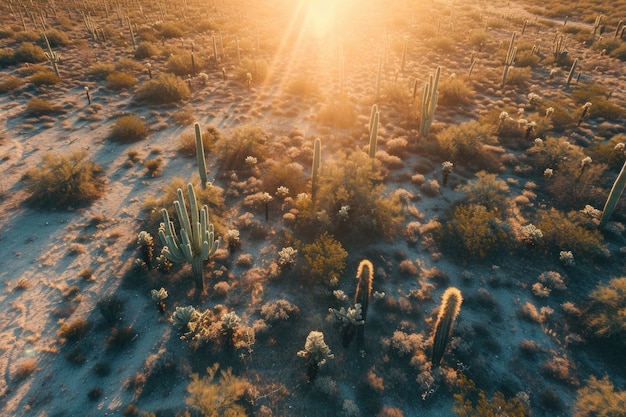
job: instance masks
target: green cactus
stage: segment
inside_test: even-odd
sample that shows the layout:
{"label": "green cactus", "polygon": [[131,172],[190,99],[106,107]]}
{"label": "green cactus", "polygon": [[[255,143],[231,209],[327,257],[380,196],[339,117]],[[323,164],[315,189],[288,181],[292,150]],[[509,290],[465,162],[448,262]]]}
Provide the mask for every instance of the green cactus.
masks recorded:
{"label": "green cactus", "polygon": [[456,287],[450,287],[443,293],[442,302],[435,327],[435,333],[433,339],[433,343],[431,360],[433,365],[438,366],[441,361],[452,331],[453,324],[460,310],[461,304],[463,300],[461,293]]}
{"label": "green cactus", "polygon": [[315,201],[316,194],[319,182],[320,171],[321,157],[321,140],[318,138],[316,138],[314,144],[314,153],[312,169],[312,200]]}
{"label": "green cactus", "polygon": [[566,82],[566,86],[569,87],[576,67],[578,62],[578,58],[575,58],[573,62],[569,72],[568,75]]}
{"label": "green cactus", "polygon": [[204,153],[204,149],[201,130],[199,123],[195,123],[194,127],[195,129],[196,147],[196,151],[197,161],[201,183],[202,188],[205,189],[208,182],[207,173],[206,162]]}
{"label": "green cactus", "polygon": [[175,309],[171,316],[171,320],[175,326],[179,331],[186,332],[188,331],[188,324],[196,318],[199,314],[197,310],[192,306],[179,307]]}
{"label": "green cactus", "polygon": [[209,215],[208,208],[205,204],[199,211],[194,189],[192,183],[187,185],[189,197],[191,217],[190,221],[182,189],[177,189],[178,199],[174,204],[180,225],[180,238],[176,235],[173,222],[171,222],[166,209],[162,209],[164,222],[160,224],[159,233],[160,239],[164,246],[162,253],[173,263],[180,263],[187,262],[191,263],[196,287],[200,292],[204,292],[203,264],[219,247],[220,239],[214,240],[214,229],[213,224],[209,223]]}
{"label": "green cactus", "polygon": [[56,52],[53,51],[50,44],[47,36],[44,31],[43,36],[46,44],[47,52],[44,53],[49,62],[50,62],[57,77],[60,77],[60,73],[59,71],[58,64],[61,60],[60,55]]}
{"label": "green cactus", "polygon": [[600,226],[605,225],[608,220],[611,216],[626,186],[626,162],[625,162],[610,192],[604,207],[600,221]]}
{"label": "green cactus", "polygon": [[142,253],[142,260],[150,270],[151,267],[152,269],[154,240],[151,234],[145,231],[141,231],[138,235],[137,240],[137,244]]}
{"label": "green cactus", "polygon": [[428,136],[434,117],[434,113],[437,105],[438,97],[438,84],[441,73],[441,66],[437,67],[434,77],[431,73],[429,81],[425,86],[422,104],[419,132],[421,136]]}
{"label": "green cactus", "polygon": [[362,305],[358,303],[346,310],[343,306],[338,310],[333,308],[329,308],[329,312],[333,313],[337,321],[341,323],[342,346],[346,348],[351,344],[358,327],[362,327],[365,323],[362,316]]}
{"label": "green cactus", "polygon": [[376,104],[374,104],[371,111],[369,127],[370,138],[369,143],[369,155],[372,160],[376,159],[375,158],[377,146],[378,129],[379,119],[379,113],[378,108]]}
{"label": "green cactus", "polygon": [[[355,294],[355,304],[360,305],[361,307],[361,319],[365,322],[367,318],[368,307],[373,283],[373,276],[374,270],[373,265],[369,260],[365,259],[360,262],[358,267],[356,277],[358,282]],[[357,327],[357,349],[362,350],[364,343],[364,326]]]}

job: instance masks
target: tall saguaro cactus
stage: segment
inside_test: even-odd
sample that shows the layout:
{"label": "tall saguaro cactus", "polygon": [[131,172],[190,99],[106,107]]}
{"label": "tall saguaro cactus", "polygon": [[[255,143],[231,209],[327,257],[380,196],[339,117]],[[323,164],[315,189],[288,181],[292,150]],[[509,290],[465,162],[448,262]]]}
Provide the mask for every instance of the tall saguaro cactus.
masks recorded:
{"label": "tall saguaro cactus", "polygon": [[[368,305],[372,289],[374,268],[372,263],[368,260],[364,259],[359,264],[356,277],[358,282],[355,294],[355,304],[361,304],[361,319],[365,322],[367,318]],[[359,327],[358,325],[356,334],[357,338],[357,348],[362,349],[364,342],[364,325]]]}
{"label": "tall saguaro cactus", "polygon": [[204,153],[204,149],[201,130],[199,123],[195,123],[194,128],[195,128],[196,148],[196,152],[198,168],[202,187],[204,190],[208,181],[207,174],[206,161]]}
{"label": "tall saguaro cactus", "polygon": [[173,223],[170,219],[166,209],[162,209],[164,222],[160,224],[159,233],[160,239],[164,246],[162,254],[173,263],[180,263],[187,262],[191,263],[196,288],[202,292],[204,291],[203,263],[216,251],[220,243],[220,239],[215,240],[213,223],[209,223],[208,207],[204,205],[199,211],[193,184],[187,184],[189,197],[191,221],[188,214],[183,192],[180,188],[177,190],[178,200],[174,202],[176,212],[180,225],[180,237],[176,234]]}
{"label": "tall saguaro cactus", "polygon": [[321,140],[318,138],[316,138],[314,144],[314,152],[312,170],[312,190],[311,188],[312,196],[312,200],[315,201],[319,181],[321,158]]}
{"label": "tall saguaro cactus", "polygon": [[379,114],[378,107],[375,103],[372,107],[369,124],[369,132],[370,136],[369,147],[369,155],[372,160],[376,159],[375,158],[377,146],[378,129],[379,119]]}
{"label": "tall saguaro cactus", "polygon": [[433,339],[433,344],[431,361],[433,365],[439,365],[441,361],[452,331],[453,324],[460,310],[462,299],[461,291],[454,287],[450,287],[443,293],[442,302],[435,327],[435,333]]}
{"label": "tall saguaro cactus", "polygon": [[438,91],[438,84],[441,73],[441,66],[437,67],[434,77],[431,73],[429,81],[425,86],[422,104],[419,132],[421,136],[428,136],[434,118],[434,114],[437,104],[439,94]]}
{"label": "tall saguaro cactus", "polygon": [[626,186],[626,162],[625,162],[610,192],[604,207],[601,218],[600,223],[601,226],[605,224],[608,220],[612,214]]}

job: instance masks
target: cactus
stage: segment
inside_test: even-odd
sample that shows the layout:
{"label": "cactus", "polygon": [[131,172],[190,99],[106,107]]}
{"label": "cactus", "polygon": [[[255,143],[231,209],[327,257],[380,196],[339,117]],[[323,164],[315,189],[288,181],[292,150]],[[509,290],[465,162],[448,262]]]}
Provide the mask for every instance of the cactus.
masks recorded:
{"label": "cactus", "polygon": [[[599,28],[600,29],[602,27],[602,23],[604,16],[601,14],[597,16],[594,23],[594,28],[593,35],[595,36]],[[600,34],[602,34],[601,32]]]}
{"label": "cactus", "polygon": [[446,187],[448,182],[450,172],[452,171],[453,167],[453,163],[449,161],[444,161],[442,164],[442,182],[444,187]]}
{"label": "cactus", "polygon": [[196,147],[196,151],[197,161],[201,183],[202,188],[205,189],[208,182],[207,173],[206,162],[204,152],[204,148],[203,144],[202,135],[199,123],[195,123],[194,127],[195,129]]}
{"label": "cactus", "polygon": [[408,44],[408,39],[405,39],[404,42],[402,51],[401,62],[401,69],[400,67],[401,72],[404,72],[406,63],[407,52]]}
{"label": "cactus", "polygon": [[162,209],[164,222],[159,226],[159,237],[164,246],[162,253],[173,263],[191,262],[196,287],[199,291],[204,292],[203,265],[204,261],[216,251],[220,243],[220,239],[214,240],[214,227],[209,221],[208,207],[204,205],[199,211],[194,189],[192,183],[187,186],[189,196],[191,217],[190,221],[182,189],[177,189],[178,199],[174,204],[180,225],[180,238],[176,235],[173,222],[171,222],[166,209]]}
{"label": "cactus", "polygon": [[375,158],[377,146],[378,129],[379,119],[379,113],[378,108],[375,103],[372,107],[370,118],[369,129],[370,138],[369,143],[369,155],[372,160],[376,159]]}
{"label": "cactus", "polygon": [[505,86],[509,70],[514,64],[517,51],[517,47],[514,46],[514,42],[516,37],[515,31],[512,35],[510,42],[505,59],[501,83],[501,87]]}
{"label": "cactus", "polygon": [[624,25],[624,24],[623,20],[620,20],[617,25],[614,35],[614,39],[618,38],[619,34],[620,36],[620,31]]}
{"label": "cactus", "polygon": [[312,169],[312,200],[315,201],[317,190],[319,183],[320,170],[321,158],[321,140],[318,138],[316,138],[314,144],[314,153]]}
{"label": "cactus", "polygon": [[[355,294],[355,304],[360,304],[361,308],[361,316],[364,323],[367,318],[367,316],[369,301],[372,289],[374,268],[372,263],[366,259],[361,261],[358,267],[356,277],[358,282]],[[360,351],[363,347],[364,341],[364,326],[357,327],[357,347]]]}
{"label": "cactus", "polygon": [[196,309],[192,306],[186,306],[184,307],[176,307],[175,311],[171,316],[171,320],[178,330],[184,332],[188,331],[188,324],[196,318],[199,314]]}
{"label": "cactus", "polygon": [[611,216],[626,186],[626,162],[625,162],[610,192],[604,207],[600,221],[600,226],[605,225],[608,220]]}
{"label": "cactus", "polygon": [[438,366],[441,361],[452,331],[453,324],[460,310],[462,299],[461,291],[454,287],[450,287],[443,293],[442,302],[435,327],[435,333],[433,339],[433,343],[431,360],[433,365]]}
{"label": "cactus", "polygon": [[578,58],[575,58],[570,69],[566,82],[566,86],[569,87],[576,67],[578,62]]}
{"label": "cactus", "polygon": [[580,126],[582,123],[584,119],[587,115],[589,111],[589,108],[591,108],[592,104],[591,102],[586,102],[583,106],[582,112],[578,122],[576,126]]}
{"label": "cactus", "polygon": [[425,86],[422,104],[421,117],[419,132],[421,136],[428,136],[434,117],[434,113],[437,105],[438,97],[438,84],[441,73],[441,66],[437,67],[434,77],[431,73],[429,81]]}
{"label": "cactus", "polygon": [[314,381],[317,375],[320,366],[324,364],[326,360],[334,358],[334,356],[329,348],[324,341],[324,336],[322,332],[316,331],[311,331],[307,337],[305,344],[304,350],[297,352],[297,355],[306,359],[307,369],[307,375],[310,381]]}
{"label": "cactus", "polygon": [[137,243],[142,253],[142,260],[146,265],[149,269],[152,268],[153,254],[154,242],[153,238],[151,234],[145,231],[141,231],[138,235],[137,239]]}
{"label": "cactus", "polygon": [[383,57],[379,56],[378,66],[376,84],[376,101],[379,101],[380,97],[381,83],[382,75],[382,71]]}
{"label": "cactus", "polygon": [[219,63],[218,52],[216,38],[215,34],[214,36],[213,34],[212,39],[213,53],[216,66]]}
{"label": "cactus", "polygon": [[158,309],[160,313],[164,313],[166,308],[164,301],[168,296],[168,293],[163,287],[158,290],[154,289],[151,290],[151,296],[152,300],[156,302],[157,309]]}
{"label": "cactus", "polygon": [[358,328],[362,328],[365,322],[362,317],[362,305],[358,303],[346,310],[343,306],[338,310],[331,308],[329,310],[341,324],[342,345],[345,349],[350,345]]}
{"label": "cactus", "polygon": [[49,42],[48,38],[44,31],[43,36],[46,44],[47,52],[44,53],[49,62],[50,62],[57,77],[60,77],[60,71],[59,73],[58,63],[60,63],[61,59],[59,54],[53,51]]}
{"label": "cactus", "polygon": [[477,62],[475,58],[473,58],[469,68],[468,73],[467,79],[469,80],[471,77],[473,71],[475,67],[476,63]]}
{"label": "cactus", "polygon": [[133,50],[136,50],[136,43],[133,28],[130,19],[130,17],[127,17],[127,22],[130,32],[131,41],[133,48]]}

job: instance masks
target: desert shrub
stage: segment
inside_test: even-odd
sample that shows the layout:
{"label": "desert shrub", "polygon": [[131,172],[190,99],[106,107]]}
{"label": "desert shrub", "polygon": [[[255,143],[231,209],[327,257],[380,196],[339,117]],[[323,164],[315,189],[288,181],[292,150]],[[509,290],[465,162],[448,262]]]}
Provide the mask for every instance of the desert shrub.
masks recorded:
{"label": "desert shrub", "polygon": [[[540,61],[540,57],[536,55],[536,54],[529,50],[519,51],[516,55],[515,61],[515,65],[523,68],[528,67],[533,68],[538,65]],[[507,79],[508,81],[508,76]]]}
{"label": "desert shrub", "polygon": [[32,75],[29,79],[30,82],[37,86],[46,85],[54,85],[60,82],[60,78],[52,71],[40,71]]}
{"label": "desert shrub", "polygon": [[[403,219],[400,195],[395,193],[388,196],[384,194],[385,188],[381,181],[381,175],[379,170],[366,153],[356,150],[347,155],[341,153],[334,159],[327,161],[322,168],[314,209],[306,214],[305,210],[298,214],[299,220],[311,216],[316,219],[310,223],[316,224],[317,231],[301,229],[297,223],[296,231],[304,234],[317,233],[323,230],[328,230],[341,238],[358,241],[384,238],[393,239],[399,231]],[[347,213],[341,209],[347,207]]]}
{"label": "desert shrub", "polygon": [[303,246],[302,253],[305,260],[304,273],[309,279],[315,282],[335,286],[337,285],[346,265],[345,260],[348,254],[343,247],[341,243],[325,231],[312,243]]}
{"label": "desert shrub", "polygon": [[33,97],[27,101],[25,111],[28,114],[35,116],[39,116],[52,114],[57,113],[62,113],[63,109],[54,102],[47,100],[37,98]]}
{"label": "desert shrub", "polygon": [[614,121],[615,120],[626,117],[626,109],[622,101],[621,105],[611,100],[600,99],[592,102],[592,106],[588,114],[592,117],[601,117],[605,119]]}
{"label": "desert shrub", "polygon": [[299,308],[295,305],[284,299],[280,299],[272,302],[268,302],[263,305],[260,312],[262,317],[269,323],[274,323],[282,321],[285,321],[299,313]]}
{"label": "desert shrub", "polygon": [[470,32],[469,37],[469,43],[476,49],[483,47],[490,39],[489,34],[485,30],[479,29],[475,29]]}
{"label": "desert shrub", "polygon": [[243,125],[236,128],[232,131],[230,137],[225,140],[219,141],[217,145],[218,159],[220,163],[221,169],[226,171],[233,170],[241,170],[246,168],[245,159],[249,156],[256,158],[259,163],[266,159],[267,151],[267,133],[259,126],[249,126]]}
{"label": "desert shrub", "polygon": [[535,144],[528,151],[532,158],[533,166],[542,174],[546,168],[556,170],[564,161],[582,161],[586,156],[579,147],[572,144],[564,137],[556,138],[552,137],[548,137],[544,140],[535,141]]}
{"label": "desert shrub", "polygon": [[616,50],[622,46],[622,42],[618,39],[615,39],[611,37],[610,38],[602,39],[594,43],[593,47],[597,50],[605,53],[609,55],[615,50]]}
{"label": "desert shrub", "polygon": [[317,121],[330,127],[345,129],[353,127],[355,125],[357,118],[357,111],[354,102],[344,95],[338,95],[340,96],[331,98],[329,102],[321,108],[317,115]]}
{"label": "desert shrub", "polygon": [[202,60],[198,56],[194,56],[195,68],[195,73],[190,53],[187,53],[183,55],[173,55],[169,57],[166,63],[166,70],[169,72],[182,77],[195,74],[203,65]]}
{"label": "desert shrub", "polygon": [[616,58],[622,61],[626,61],[626,44],[622,44],[622,45],[612,51],[611,51],[609,55],[614,58]]}
{"label": "desert shrub", "polygon": [[270,73],[268,63],[264,60],[254,60],[247,58],[241,60],[241,65],[236,70],[235,78],[242,83],[247,83],[248,75],[249,73],[252,77],[252,84],[261,84],[267,81]]}
{"label": "desert shrub", "polygon": [[395,82],[388,82],[383,85],[382,96],[386,102],[402,109],[406,106],[409,101],[410,95],[410,91],[403,83],[394,81]]}
{"label": "desert shrub", "polygon": [[90,203],[103,195],[104,189],[103,169],[87,157],[87,153],[83,151],[72,152],[68,157],[49,153],[44,155],[40,166],[27,171],[24,177],[26,191],[30,194],[26,201],[31,205],[44,208],[65,208],[77,204],[86,204]]}
{"label": "desert shrub", "polygon": [[234,376],[231,369],[223,370],[220,373],[219,381],[215,381],[219,366],[217,363],[207,369],[207,375],[201,378],[195,373],[191,375],[192,380],[187,387],[187,391],[190,395],[185,398],[186,403],[194,408],[199,410],[201,414],[208,417],[221,416],[243,417],[247,415],[242,400],[250,387],[250,383],[245,379],[241,377]]}
{"label": "desert shrub", "polygon": [[547,108],[552,108],[553,112],[550,117],[554,131],[564,131],[574,126],[576,122],[575,113],[569,104],[562,101],[557,101],[545,100],[540,107],[540,112],[545,115]]}
{"label": "desert shrub", "polygon": [[626,391],[615,391],[614,386],[606,375],[600,380],[592,375],[587,382],[587,385],[578,390],[574,410],[574,417],[592,417],[601,416],[605,417],[614,416],[620,416],[624,415],[624,408],[626,404]]}
{"label": "desert shrub", "polygon": [[474,382],[461,374],[458,383],[461,392],[454,394],[455,403],[452,409],[458,416],[494,416],[505,415],[509,417],[530,417],[530,412],[524,405],[519,398],[515,397],[507,399],[502,392],[495,392],[492,398],[488,399],[484,391],[477,389]]}
{"label": "desert shrub", "polygon": [[[54,48],[61,46],[66,46],[70,43],[69,38],[65,33],[55,29],[50,29],[45,32],[45,34],[51,47]],[[46,47],[45,41],[42,35],[39,43],[42,47]]]}
{"label": "desert shrub", "polygon": [[179,38],[183,36],[184,32],[182,28],[177,23],[169,22],[163,22],[153,26],[158,32],[160,36],[168,39],[171,38]]}
{"label": "desert shrub", "polygon": [[456,47],[454,40],[447,36],[437,36],[431,40],[431,46],[436,50],[441,53],[449,54],[455,52]]}
{"label": "desert shrub", "polygon": [[131,343],[134,339],[137,334],[134,329],[130,326],[126,326],[124,327],[115,327],[111,329],[111,334],[105,339],[105,343],[108,349],[115,350],[119,350],[125,347]]}
{"label": "desert shrub", "polygon": [[37,369],[37,363],[36,359],[32,358],[27,358],[20,362],[15,371],[14,376],[15,380],[20,381],[26,378],[34,373]]}
{"label": "desert shrub", "polygon": [[77,341],[86,335],[90,326],[89,322],[83,319],[77,319],[73,321],[68,323],[63,323],[59,329],[58,334],[61,338],[70,341]]}
{"label": "desert shrub", "polygon": [[14,38],[16,42],[28,42],[33,43],[39,41],[41,38],[41,34],[35,31],[24,31],[20,29],[16,34],[15,32]]}
{"label": "desert shrub", "polygon": [[289,195],[294,197],[301,193],[306,191],[307,176],[305,176],[303,166],[297,163],[293,162],[277,160],[268,160],[263,168],[263,189],[270,194],[275,194],[279,186],[286,187],[289,191]]}
{"label": "desert shrub", "polygon": [[455,208],[450,221],[443,226],[441,240],[443,249],[454,256],[463,259],[481,260],[500,251],[509,245],[511,237],[505,223],[499,217],[497,212],[480,205],[460,205]]}
{"label": "desert shrub", "polygon": [[166,73],[162,73],[158,77],[143,84],[139,89],[137,93],[137,97],[139,100],[148,102],[154,104],[163,104],[176,102],[190,98],[190,92],[186,83],[179,77],[175,75]]}
{"label": "desert shrub", "polygon": [[190,125],[195,122],[195,115],[193,107],[189,105],[186,105],[180,110],[172,114],[172,118],[176,124],[182,126],[186,126]]}
{"label": "desert shrub", "polygon": [[488,210],[497,211],[501,213],[506,213],[508,204],[507,199],[509,192],[509,188],[505,181],[498,179],[495,174],[490,174],[484,171],[481,171],[476,174],[476,178],[461,189],[467,194],[467,200],[469,204],[474,204],[483,206]]}
{"label": "desert shrub", "polygon": [[497,140],[494,127],[489,125],[483,125],[476,121],[470,121],[455,125],[450,126],[437,134],[436,138],[441,153],[446,159],[456,163],[468,165],[481,165],[488,157],[485,151],[485,145],[492,145],[497,144]]}
{"label": "desert shrub", "polygon": [[548,180],[546,188],[553,198],[556,207],[581,209],[588,204],[596,207],[600,207],[604,204],[605,192],[600,186],[604,179],[604,174],[608,165],[593,162],[583,166],[580,160],[566,160],[560,164],[554,172],[553,176]]}
{"label": "desert shrub", "polygon": [[6,27],[2,27],[1,29],[0,27],[0,39],[5,39],[10,38],[14,36],[14,31],[10,28]]}
{"label": "desert shrub", "polygon": [[111,140],[127,143],[145,139],[148,134],[148,128],[138,115],[125,115],[116,119],[113,125],[109,136]]}
{"label": "desert shrub", "polygon": [[[196,157],[196,144],[195,133],[185,133],[179,136],[178,152],[188,157]],[[216,127],[209,125],[203,133],[202,131],[202,140],[205,153],[210,152],[214,150],[217,142],[221,139],[221,132]]]}
{"label": "desert shrub", "polygon": [[122,318],[124,307],[124,302],[120,298],[113,296],[105,296],[96,303],[96,306],[99,312],[105,320],[110,326],[114,326],[122,320]]}
{"label": "desert shrub", "polygon": [[557,253],[563,250],[571,251],[576,259],[590,260],[601,255],[606,246],[602,239],[602,234],[597,230],[589,230],[573,221],[576,218],[577,212],[571,212],[567,215],[556,209],[553,208],[549,210],[540,210],[537,214],[537,220],[533,223],[543,232],[543,238],[539,244],[552,253]]}
{"label": "desert shrub", "polygon": [[106,80],[107,76],[115,71],[115,66],[111,63],[97,63],[88,67],[86,71],[87,75],[92,78],[99,80]]}
{"label": "desert shrub", "polygon": [[126,73],[134,72],[138,72],[144,69],[143,65],[132,59],[128,58],[120,58],[115,64],[115,70],[119,72],[128,72]]}
{"label": "desert shrub", "polygon": [[576,85],[571,94],[571,96],[577,103],[581,105],[587,102],[594,102],[600,99],[606,99],[609,92],[607,88],[600,84],[593,82],[581,82]]}
{"label": "desert shrub", "polygon": [[164,160],[160,157],[153,159],[145,160],[143,164],[147,169],[150,176],[153,177],[158,176],[163,165]]}
{"label": "desert shrub", "polygon": [[525,87],[530,79],[531,75],[531,67],[513,67],[509,69],[506,80],[506,85],[510,86],[521,87]]}
{"label": "desert shrub", "polygon": [[298,75],[289,81],[286,88],[286,92],[293,95],[302,97],[306,97],[315,96],[319,95],[320,89],[313,79],[310,74],[302,74]]}
{"label": "desert shrub", "polygon": [[464,78],[455,76],[444,79],[439,85],[438,92],[439,90],[439,97],[438,104],[444,107],[451,107],[464,106],[471,103],[474,92],[469,84]]}
{"label": "desert shrub", "polygon": [[8,48],[2,48],[4,49],[0,49],[0,68],[3,68],[16,64],[16,59],[14,55],[15,55],[13,50]]}
{"label": "desert shrub", "polygon": [[46,61],[46,57],[44,52],[42,48],[32,43],[28,42],[24,42],[15,50],[14,54],[14,58],[17,63],[37,63],[41,62]]}
{"label": "desert shrub", "polygon": [[604,338],[613,339],[626,346],[626,323],[622,315],[626,308],[626,277],[613,278],[608,285],[598,285],[595,290],[591,292],[590,297],[592,305],[587,318],[587,322],[591,331],[597,336]]}
{"label": "desert shrub", "polygon": [[127,89],[134,87],[138,82],[137,78],[129,74],[121,72],[114,72],[109,74],[106,78],[107,84],[107,88],[114,90],[118,90]]}
{"label": "desert shrub", "polygon": [[134,54],[134,58],[139,60],[146,59],[150,58],[158,53],[158,50],[151,42],[143,41],[136,48]]}
{"label": "desert shrub", "polygon": [[620,170],[626,160],[626,134],[617,134],[612,137],[606,142],[597,144],[589,149],[589,156],[595,161],[608,164],[611,170]]}

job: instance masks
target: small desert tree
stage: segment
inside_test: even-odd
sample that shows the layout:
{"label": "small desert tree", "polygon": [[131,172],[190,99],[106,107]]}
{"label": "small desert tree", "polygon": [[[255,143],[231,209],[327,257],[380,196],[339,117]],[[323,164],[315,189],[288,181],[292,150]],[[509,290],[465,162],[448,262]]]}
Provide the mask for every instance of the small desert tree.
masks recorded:
{"label": "small desert tree", "polygon": [[242,377],[233,376],[231,367],[220,372],[219,381],[215,381],[219,366],[217,363],[212,366],[207,368],[207,376],[200,378],[198,374],[191,374],[192,380],[187,387],[187,391],[189,395],[185,400],[191,406],[197,409],[206,417],[219,417],[223,416],[238,417],[246,417],[247,414],[244,407],[241,403],[242,398],[246,393],[249,387],[249,382]]}
{"label": "small desert tree", "polygon": [[325,283],[333,286],[337,285],[339,278],[346,266],[345,261],[348,254],[339,241],[335,240],[332,235],[325,232],[312,243],[304,246],[302,251],[306,264],[304,268],[306,275],[315,282]]}

